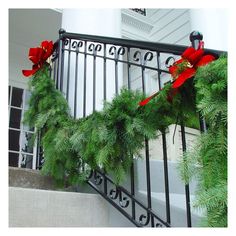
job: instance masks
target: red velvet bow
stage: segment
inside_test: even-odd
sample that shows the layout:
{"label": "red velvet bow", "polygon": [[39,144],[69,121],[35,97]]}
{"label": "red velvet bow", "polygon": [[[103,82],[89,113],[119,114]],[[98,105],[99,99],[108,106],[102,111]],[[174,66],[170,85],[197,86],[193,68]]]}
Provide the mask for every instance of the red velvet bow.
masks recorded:
{"label": "red velvet bow", "polygon": [[[203,66],[216,59],[215,58],[215,57],[211,55],[204,55],[204,50],[201,48],[197,50],[192,47],[190,47],[185,50],[181,56],[181,59],[180,59],[173,64],[169,69],[169,71],[172,76],[174,80],[173,84],[172,85],[172,89],[169,94],[167,99],[171,102],[174,95],[178,92],[178,88],[184,84],[186,80],[194,76],[198,67]],[[140,107],[145,105],[153,98],[158,95],[158,92],[143,100],[139,103]]]}
{"label": "red velvet bow", "polygon": [[34,75],[42,66],[47,59],[52,55],[53,51],[53,42],[51,41],[43,41],[41,44],[41,46],[36,48],[30,48],[29,51],[29,59],[34,63],[31,70],[22,70],[23,75],[27,77],[30,76]]}
{"label": "red velvet bow", "polygon": [[174,80],[173,85],[172,83],[172,88],[177,88],[184,84],[186,80],[194,76],[198,67],[203,66],[216,59],[215,58],[215,57],[211,55],[204,55],[204,50],[201,48],[197,50],[192,47],[188,47],[184,52],[181,57],[183,57],[181,59],[177,61],[169,68],[169,72],[170,72]]}

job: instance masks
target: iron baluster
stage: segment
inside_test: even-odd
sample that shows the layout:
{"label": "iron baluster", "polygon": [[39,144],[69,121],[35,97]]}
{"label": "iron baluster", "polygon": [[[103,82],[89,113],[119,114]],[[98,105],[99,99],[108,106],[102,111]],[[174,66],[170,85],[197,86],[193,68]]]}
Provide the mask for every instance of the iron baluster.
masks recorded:
{"label": "iron baluster", "polygon": [[63,85],[63,77],[64,61],[64,49],[63,36],[65,32],[65,30],[64,29],[60,29],[59,32],[59,39],[58,56],[58,69],[57,88],[61,91],[62,91]]}
{"label": "iron baluster", "polygon": [[103,98],[105,102],[106,100],[106,96],[107,98],[106,91],[106,44],[104,44],[104,56],[103,60],[104,64],[103,69],[104,70],[103,75]]}
{"label": "iron baluster", "polygon": [[76,118],[77,114],[77,91],[78,87],[77,89],[78,75],[78,52],[79,54],[78,50],[78,46],[76,46],[77,51],[76,52],[75,68],[75,79],[74,83],[75,81],[74,90],[74,118]]}
{"label": "iron baluster", "polygon": [[131,65],[130,64],[130,49],[128,46],[127,51],[127,76],[128,82],[127,80],[128,84],[128,88],[130,91],[131,87],[131,83],[130,70]]}
{"label": "iron baluster", "polygon": [[[190,227],[192,226],[191,219],[191,212],[190,199],[190,195],[189,184],[185,184],[185,190],[186,206],[186,210],[187,222],[187,226]],[[186,142],[185,129],[183,121],[181,121],[181,134],[182,144],[183,154],[185,154],[186,150]]]}
{"label": "iron baluster", "polygon": [[87,60],[87,41],[85,41],[84,50],[84,81],[83,79],[84,84],[83,91],[83,117],[87,116],[86,115],[86,76]]}
{"label": "iron baluster", "polygon": [[156,52],[157,62],[157,67],[158,71],[157,71],[158,85],[158,90],[161,90],[161,72],[160,68],[161,70],[160,65],[160,53],[158,52]]}
{"label": "iron baluster", "polygon": [[[135,189],[134,174],[134,161],[133,159],[132,164],[130,168],[130,173],[131,189],[131,194],[133,198],[135,195]],[[132,210],[132,219],[135,220],[135,202],[132,198],[132,206],[131,204]]]}
{"label": "iron baluster", "polygon": [[71,54],[71,39],[69,39],[68,47],[69,47],[68,55],[67,68],[67,77],[66,92],[66,98],[68,102],[69,96],[70,80],[70,70]]}
{"label": "iron baluster", "polygon": [[[197,31],[193,31],[190,35],[189,39],[190,39],[193,48],[198,49],[201,41],[203,39],[203,35],[199,32]],[[199,117],[200,127],[200,131],[203,133],[207,131],[207,128],[205,119],[201,113],[199,111]]]}
{"label": "iron baluster", "polygon": [[166,209],[166,220],[169,224],[171,223],[170,212],[170,206],[169,189],[168,165],[167,153],[166,136],[166,135],[163,131],[162,133],[162,137],[163,153],[163,157],[164,171],[164,175],[165,191]]}

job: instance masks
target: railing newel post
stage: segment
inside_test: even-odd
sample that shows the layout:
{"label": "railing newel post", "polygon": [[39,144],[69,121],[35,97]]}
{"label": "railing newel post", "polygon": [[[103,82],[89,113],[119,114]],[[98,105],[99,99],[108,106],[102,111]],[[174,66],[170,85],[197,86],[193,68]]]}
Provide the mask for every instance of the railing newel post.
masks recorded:
{"label": "railing newel post", "polygon": [[[203,35],[198,31],[193,31],[190,35],[189,40],[190,38],[191,43],[193,48],[198,49],[203,38]],[[199,117],[200,127],[200,131],[203,133],[205,133],[207,130],[206,122],[204,118],[200,112],[199,113]]]}
{"label": "railing newel post", "polygon": [[62,64],[64,57],[63,59],[64,55],[62,52],[63,44],[63,40],[64,34],[67,32],[62,28],[60,28],[59,31],[59,36],[58,53],[58,66],[57,70],[58,70],[57,76],[58,86],[60,91],[62,92],[63,88],[63,68]]}

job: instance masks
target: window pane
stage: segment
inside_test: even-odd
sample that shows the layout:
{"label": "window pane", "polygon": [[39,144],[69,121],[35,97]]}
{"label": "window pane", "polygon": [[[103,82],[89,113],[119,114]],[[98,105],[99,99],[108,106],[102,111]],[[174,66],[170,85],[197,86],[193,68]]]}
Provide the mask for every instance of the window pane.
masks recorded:
{"label": "window pane", "polygon": [[19,155],[20,154],[16,153],[9,152],[9,166],[16,167],[18,167],[18,163]]}
{"label": "window pane", "polygon": [[19,151],[19,143],[20,131],[10,130],[9,131],[9,150]]}
{"label": "window pane", "polygon": [[25,108],[23,109],[28,110],[29,105],[29,101],[31,94],[31,92],[27,90],[25,90]]}
{"label": "window pane", "polygon": [[33,153],[32,137],[32,134],[31,133],[23,132],[21,133],[22,137],[21,138],[22,142],[22,146],[21,144],[22,150],[23,152],[32,153]]}
{"label": "window pane", "polygon": [[34,132],[34,127],[30,127],[27,125],[23,124],[23,130],[25,131],[29,131]]}
{"label": "window pane", "polygon": [[23,95],[23,89],[13,87],[12,90],[12,98],[11,105],[14,106],[18,107],[22,107],[22,101],[23,97],[22,99]]}
{"label": "window pane", "polygon": [[31,170],[33,161],[33,155],[23,154],[21,154],[22,159],[20,160],[22,160],[21,163],[21,167],[24,168],[30,168]]}
{"label": "window pane", "polygon": [[21,112],[23,112],[19,109],[17,109],[11,108],[10,115],[10,122],[9,127],[14,128],[20,129],[21,117]]}

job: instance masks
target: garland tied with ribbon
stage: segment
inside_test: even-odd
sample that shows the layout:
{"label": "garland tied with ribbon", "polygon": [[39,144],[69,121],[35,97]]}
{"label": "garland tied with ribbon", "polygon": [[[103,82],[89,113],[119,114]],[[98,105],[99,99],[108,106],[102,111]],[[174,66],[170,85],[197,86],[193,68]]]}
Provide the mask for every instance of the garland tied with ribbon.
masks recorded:
{"label": "garland tied with ribbon", "polygon": [[[225,57],[212,62],[215,58],[210,55],[204,55],[204,51],[201,47],[197,50],[190,47],[182,54],[181,59],[175,62],[169,69],[174,81],[172,84],[168,84],[157,93],[145,99],[141,93],[123,89],[119,95],[115,97],[111,103],[106,103],[103,111],[96,112],[85,118],[76,120],[71,117],[68,103],[62,94],[56,90],[54,83],[50,76],[50,66],[47,62],[53,51],[53,41],[43,41],[40,47],[29,49],[29,59],[34,63],[31,70],[22,70],[24,76],[33,76],[30,82],[32,93],[29,104],[29,110],[25,113],[24,122],[31,126],[35,126],[37,131],[41,131],[42,144],[45,156],[45,161],[42,169],[43,173],[53,176],[60,186],[76,185],[86,180],[88,176],[88,170],[102,168],[114,177],[116,183],[120,183],[129,171],[133,159],[133,155],[138,156],[144,145],[143,140],[144,135],[149,139],[156,139],[157,131],[164,132],[169,125],[175,123],[177,116],[181,113],[180,119],[184,121],[186,126],[195,127],[198,121],[197,111],[201,111],[205,115],[209,133],[200,137],[199,143],[193,154],[188,154],[188,159],[183,159],[181,175],[188,184],[192,175],[196,174],[199,181],[199,191],[197,197],[196,206],[208,211],[206,226],[227,226],[227,61]],[[196,73],[196,80],[190,80]]]}
{"label": "garland tied with ribbon", "polygon": [[[192,47],[187,48],[183,53],[181,56],[181,59],[177,60],[173,65],[169,67],[169,71],[174,81],[172,84],[172,88],[167,99],[171,102],[174,95],[175,96],[178,92],[178,88],[182,86],[187,80],[191,78],[195,75],[198,68],[202,66],[204,66],[216,59],[214,56],[210,55],[204,55],[203,43],[199,43],[200,47],[197,50]],[[160,93],[158,92],[155,93],[149,97],[143,100],[139,103],[140,106],[144,106],[152,99]]]}

